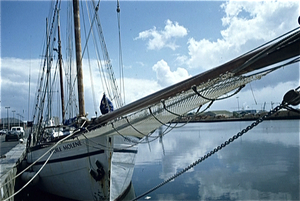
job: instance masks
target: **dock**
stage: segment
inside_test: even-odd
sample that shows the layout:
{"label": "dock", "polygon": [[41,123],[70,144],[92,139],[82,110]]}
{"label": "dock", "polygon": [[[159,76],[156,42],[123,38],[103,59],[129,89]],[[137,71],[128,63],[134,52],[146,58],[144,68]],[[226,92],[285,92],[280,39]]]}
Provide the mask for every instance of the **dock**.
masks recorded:
{"label": "dock", "polygon": [[[15,193],[15,181],[16,181],[15,177],[17,173],[18,166],[19,166],[26,155],[26,141],[25,139],[23,143],[19,143],[6,153],[5,153],[1,156],[0,163],[0,188],[1,186],[0,193],[0,200],[5,200]],[[12,198],[8,200],[14,200],[14,198]],[[0,144],[4,143],[6,142],[0,142],[2,143]]]}

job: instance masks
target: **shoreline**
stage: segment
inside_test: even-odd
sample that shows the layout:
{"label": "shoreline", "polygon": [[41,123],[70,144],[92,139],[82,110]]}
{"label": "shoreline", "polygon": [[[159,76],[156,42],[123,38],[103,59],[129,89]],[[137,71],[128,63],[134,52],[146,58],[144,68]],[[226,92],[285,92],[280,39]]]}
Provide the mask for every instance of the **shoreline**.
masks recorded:
{"label": "shoreline", "polygon": [[[203,114],[198,116],[192,117],[188,115],[186,116],[180,117],[173,121],[171,122],[174,123],[187,123],[185,122],[192,123],[199,123],[203,122],[207,123],[212,122],[223,122],[242,121],[254,121],[256,120],[262,116],[266,115],[268,112],[262,112],[264,113],[254,114],[249,114],[241,117],[237,117],[229,116],[231,117],[219,116],[211,116]],[[300,113],[299,113],[292,111],[279,111],[268,118],[265,120],[295,120],[300,119]]]}

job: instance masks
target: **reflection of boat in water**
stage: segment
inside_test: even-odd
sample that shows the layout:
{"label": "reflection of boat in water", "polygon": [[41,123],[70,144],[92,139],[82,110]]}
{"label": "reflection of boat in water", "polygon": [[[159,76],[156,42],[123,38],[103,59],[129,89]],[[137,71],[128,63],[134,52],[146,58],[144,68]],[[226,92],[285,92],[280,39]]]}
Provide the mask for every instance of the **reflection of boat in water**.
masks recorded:
{"label": "reflection of boat in water", "polygon": [[[36,200],[51,201],[55,200],[66,201],[75,201],[72,199],[70,199],[56,195],[49,193],[46,192],[37,188],[35,185],[29,185],[31,186],[27,186],[27,188],[23,190],[13,198],[16,200],[20,200],[29,201]],[[117,200],[134,200],[136,196],[135,189],[133,184],[132,181],[126,190],[125,190],[121,196],[119,196]],[[19,183],[21,187],[22,182],[19,182]]]}
{"label": "reflection of boat in water", "polygon": [[[73,0],[73,6],[76,47],[76,62],[77,66],[76,75],[67,74],[74,77],[66,78],[68,84],[67,88],[70,95],[67,106],[65,107],[63,81],[60,82],[61,100],[61,113],[62,121],[52,120],[53,108],[50,107],[52,103],[53,79],[58,73],[51,73],[53,61],[53,47],[58,41],[58,64],[61,64],[60,30],[59,19],[60,1],[56,1],[54,12],[52,17],[53,21],[48,27],[45,52],[40,79],[41,83],[38,87],[33,127],[28,141],[27,158],[27,163],[33,166],[29,170],[39,177],[39,187],[48,192],[76,200],[114,200],[120,197],[125,192],[131,182],[137,151],[137,144],[159,138],[152,135],[157,128],[184,114],[195,109],[199,112],[201,106],[207,103],[212,103],[220,97],[229,96],[226,94],[235,90],[235,94],[248,83],[264,76],[276,69],[276,66],[259,72],[252,72],[274,64],[288,60],[286,64],[294,63],[292,58],[299,55],[299,30],[294,31],[272,43],[252,51],[216,68],[200,74],[124,106],[113,74],[107,52],[98,15],[99,6],[92,2],[89,8],[93,9],[91,23],[98,32],[100,37],[99,43],[104,53],[104,57],[98,57],[100,66],[105,65],[103,70],[108,70],[103,76],[108,76],[104,82],[110,83],[106,92],[107,96],[114,102],[115,110],[111,110],[108,104],[103,104],[107,109],[107,113],[93,119],[88,119],[85,112],[82,71],[82,52],[87,51],[86,44],[81,51],[79,13],[79,0]],[[78,94],[78,101],[72,109],[68,107],[75,94]],[[77,93],[73,87],[75,80],[77,84]],[[65,121],[67,113],[72,120]],[[60,73],[60,80],[64,79]],[[55,39],[58,31],[58,40]],[[110,103],[104,99],[104,103]]]}

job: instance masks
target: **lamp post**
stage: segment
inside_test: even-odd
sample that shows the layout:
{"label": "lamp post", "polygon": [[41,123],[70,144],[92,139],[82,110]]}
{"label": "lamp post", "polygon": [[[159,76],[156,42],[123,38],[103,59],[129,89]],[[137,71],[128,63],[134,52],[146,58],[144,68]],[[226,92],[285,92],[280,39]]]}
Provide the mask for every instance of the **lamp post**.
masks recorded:
{"label": "lamp post", "polygon": [[19,120],[18,123],[19,121],[18,125],[20,128],[20,114],[19,113],[15,114],[19,116]]}
{"label": "lamp post", "polygon": [[238,112],[239,110],[239,97],[235,97],[237,98],[238,106]]}
{"label": "lamp post", "polygon": [[14,127],[15,121],[14,113],[17,111],[13,110],[12,109],[13,117],[13,122],[12,123]]}
{"label": "lamp post", "polygon": [[7,116],[8,128],[8,132],[10,128],[8,127],[10,127],[9,122],[9,118],[8,113],[9,115],[8,110],[10,107],[5,107],[6,110],[7,108]]}
{"label": "lamp post", "polygon": [[23,117],[24,118],[22,115],[18,115],[20,116],[19,123],[19,127],[20,125],[21,117],[22,119],[22,127],[24,127]]}
{"label": "lamp post", "polygon": [[[1,122],[3,127],[2,130],[4,130],[4,122],[2,117],[2,113],[1,112]],[[2,103],[1,105],[0,103],[1,111],[2,112]],[[1,100],[0,102],[1,103]]]}

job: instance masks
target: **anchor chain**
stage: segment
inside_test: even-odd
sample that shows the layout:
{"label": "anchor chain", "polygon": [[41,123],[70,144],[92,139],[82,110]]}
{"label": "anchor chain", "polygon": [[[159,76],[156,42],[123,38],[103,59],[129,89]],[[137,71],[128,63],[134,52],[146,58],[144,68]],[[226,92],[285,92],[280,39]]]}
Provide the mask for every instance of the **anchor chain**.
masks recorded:
{"label": "anchor chain", "polygon": [[233,136],[223,143],[218,146],[208,153],[191,164],[187,167],[172,176],[158,185],[148,191],[137,197],[132,200],[137,200],[152,192],[173,180],[189,170],[205,160],[231,143],[255,127],[269,117],[276,113],[281,109],[286,107],[291,104],[294,105],[298,105],[300,101],[300,95],[299,91],[300,87],[299,87],[295,90],[291,90],[285,94],[282,103],[270,111],[265,115],[262,116],[250,125]]}

